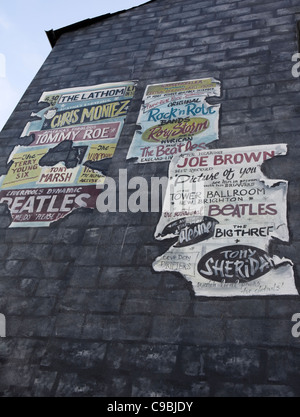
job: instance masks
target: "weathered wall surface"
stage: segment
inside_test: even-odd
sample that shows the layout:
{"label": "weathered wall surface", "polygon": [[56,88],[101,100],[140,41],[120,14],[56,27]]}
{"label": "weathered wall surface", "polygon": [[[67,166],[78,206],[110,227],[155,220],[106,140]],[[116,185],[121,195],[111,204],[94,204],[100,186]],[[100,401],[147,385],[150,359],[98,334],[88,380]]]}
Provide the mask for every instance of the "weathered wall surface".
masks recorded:
{"label": "weathered wall surface", "polygon": [[[7,206],[0,206],[0,311],[7,317],[7,339],[0,339],[0,391],[2,396],[231,396],[300,396],[300,340],[291,336],[291,315],[300,312],[300,297],[260,297],[225,299],[196,298],[189,283],[179,274],[153,272],[151,266],[154,259],[166,251],[169,245],[155,241],[153,235],[160,213],[100,213],[96,210],[80,210],[47,228],[9,229],[10,217]],[[300,11],[299,0],[202,0],[158,0],[62,36],[28,89],[1,133],[1,174],[5,174],[7,160],[32,112],[38,109],[37,103],[42,92],[72,87],[138,79],[139,84],[108,175],[117,178],[120,169],[128,169],[128,176],[168,176],[168,163],[137,165],[126,162],[126,155],[133,136],[145,86],[155,83],[213,77],[222,81],[222,106],[219,148],[279,143],[289,144],[289,155],[266,164],[265,171],[272,178],[283,178],[289,181],[289,224],[292,241],[287,245],[274,245],[273,252],[295,261],[296,287],[300,288],[299,273],[300,227],[299,208],[299,104],[300,82],[291,75],[291,57],[297,50],[296,21]]]}

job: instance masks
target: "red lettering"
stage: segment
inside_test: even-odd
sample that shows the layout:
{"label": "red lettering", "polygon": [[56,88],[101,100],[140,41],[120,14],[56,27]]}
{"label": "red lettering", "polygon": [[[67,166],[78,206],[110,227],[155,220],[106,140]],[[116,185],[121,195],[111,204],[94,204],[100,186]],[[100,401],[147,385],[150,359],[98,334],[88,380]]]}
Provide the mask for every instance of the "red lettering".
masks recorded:
{"label": "red lettering", "polygon": [[262,158],[264,162],[265,160],[273,158],[275,155],[275,151],[271,151],[273,152],[252,152],[249,154],[245,153],[241,153],[233,155],[229,154],[221,155],[215,155],[214,160],[214,165],[226,165],[230,164],[232,165],[236,164],[236,165],[245,163],[245,162],[249,163],[254,162],[258,163]]}
{"label": "red lettering", "polygon": [[253,204],[249,204],[227,205],[223,206],[215,205],[210,205],[208,211],[208,217],[221,216],[229,216],[242,218],[240,217],[245,216],[269,215],[275,215],[278,213],[276,209],[276,204],[270,204],[266,205],[262,203],[257,205],[257,207]]}
{"label": "red lettering", "polygon": [[222,165],[223,163],[223,159],[222,155],[216,155],[214,159],[214,165]]}
{"label": "red lettering", "polygon": [[255,162],[259,162],[261,156],[261,152],[260,152],[257,154],[253,152],[250,155],[246,154],[245,153],[245,158],[248,163],[250,163],[253,159]]}

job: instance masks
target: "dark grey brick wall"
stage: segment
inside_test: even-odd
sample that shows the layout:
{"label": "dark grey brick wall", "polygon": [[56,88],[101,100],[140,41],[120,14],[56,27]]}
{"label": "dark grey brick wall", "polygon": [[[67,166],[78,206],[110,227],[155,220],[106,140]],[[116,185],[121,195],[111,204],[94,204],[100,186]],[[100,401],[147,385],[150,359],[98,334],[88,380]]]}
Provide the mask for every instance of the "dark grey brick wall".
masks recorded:
{"label": "dark grey brick wall", "polygon": [[[296,297],[274,297],[219,300],[195,297],[189,283],[178,274],[152,272],[151,263],[168,248],[152,238],[160,213],[104,214],[89,210],[78,211],[46,229],[8,229],[10,218],[6,206],[0,208],[0,312],[7,316],[7,339],[0,339],[0,392],[2,396],[204,396],[300,396],[300,340],[291,336],[291,315],[300,312],[300,299]],[[154,175],[167,176],[168,163],[134,165],[126,162],[127,151],[132,139],[144,89],[149,84],[214,76],[222,82],[222,111],[220,123],[220,147],[243,146],[277,143],[289,143],[289,155],[266,164],[267,176],[289,180],[289,221],[291,240],[289,245],[274,244],[273,252],[294,260],[297,285],[300,289],[299,267],[300,233],[299,202],[299,108],[300,79],[293,78],[291,57],[297,50],[296,19],[300,17],[300,0],[157,0],[62,36],[24,95],[1,134],[0,174],[6,173],[6,162],[32,112],[38,109],[37,101],[43,91],[134,79],[140,82],[108,175],[117,177],[119,169],[128,169],[129,177],[139,175],[149,178]]]}

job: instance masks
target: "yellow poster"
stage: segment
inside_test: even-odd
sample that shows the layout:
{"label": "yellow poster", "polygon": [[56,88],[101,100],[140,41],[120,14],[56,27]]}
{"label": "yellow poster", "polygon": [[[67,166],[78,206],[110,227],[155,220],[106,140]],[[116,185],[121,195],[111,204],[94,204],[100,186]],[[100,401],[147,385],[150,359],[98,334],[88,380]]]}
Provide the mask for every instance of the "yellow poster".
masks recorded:
{"label": "yellow poster", "polygon": [[62,184],[72,184],[75,182],[79,167],[70,169],[67,169],[61,162],[53,167],[47,167],[42,169],[42,172],[38,182],[38,184],[47,184],[51,185]]}
{"label": "yellow poster", "polygon": [[[101,145],[92,145],[87,156],[86,160],[92,163],[96,163],[105,159],[109,159],[113,157],[117,144],[103,144]],[[81,183],[96,184],[100,180],[105,177],[100,173],[101,166],[99,164],[99,168],[95,166],[95,170],[86,166],[83,167],[78,182]]]}
{"label": "yellow poster", "polygon": [[91,169],[87,167],[83,167],[80,177],[78,182],[82,184],[96,184],[101,178],[105,178],[101,173]]}
{"label": "yellow poster", "polygon": [[38,149],[40,150],[29,151],[17,153],[13,156],[12,160],[12,164],[6,176],[2,185],[2,188],[6,188],[13,187],[24,184],[35,182],[39,179],[42,169],[39,165],[40,160],[48,151],[48,149]]}
{"label": "yellow poster", "polygon": [[212,78],[206,78],[208,79],[203,79],[184,81],[180,82],[170,83],[151,85],[147,87],[145,95],[145,99],[148,96],[159,96],[167,94],[181,94],[185,92],[190,91],[196,92],[196,91],[204,93],[204,92],[218,88],[218,81]]}
{"label": "yellow poster", "polygon": [[97,145],[99,144],[93,145],[91,145],[88,156],[87,155],[87,160],[92,161],[99,161],[103,159],[112,158],[115,152],[116,146],[115,142],[114,144],[105,144]]}

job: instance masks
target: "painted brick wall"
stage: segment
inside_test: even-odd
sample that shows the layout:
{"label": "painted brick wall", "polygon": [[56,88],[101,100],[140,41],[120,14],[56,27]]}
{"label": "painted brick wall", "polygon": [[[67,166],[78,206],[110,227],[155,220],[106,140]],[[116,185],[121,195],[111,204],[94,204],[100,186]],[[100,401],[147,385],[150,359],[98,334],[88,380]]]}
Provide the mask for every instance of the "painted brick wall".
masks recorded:
{"label": "painted brick wall", "polygon": [[[273,297],[233,299],[196,298],[189,283],[179,274],[153,272],[151,266],[154,259],[166,251],[168,245],[155,241],[153,235],[160,213],[115,213],[103,214],[90,210],[79,210],[48,228],[8,229],[10,218],[7,206],[0,206],[0,311],[7,317],[7,339],[0,339],[0,392],[2,396],[205,396],[300,396],[300,340],[291,336],[291,315],[300,312],[300,297]],[[274,244],[273,253],[293,259],[295,265],[296,285],[300,287],[299,269],[300,233],[299,202],[299,105],[300,79],[293,78],[291,57],[297,50],[296,22],[300,15],[300,0],[156,0],[103,21],[63,35],[59,40],[23,97],[0,135],[0,174],[6,173],[7,160],[32,112],[38,109],[37,103],[42,91],[128,80],[140,80],[115,156],[109,170],[109,176],[118,177],[119,169],[128,169],[128,176],[167,176],[168,163],[137,165],[126,162],[127,151],[133,136],[144,89],[149,84],[214,76],[222,82],[221,110],[219,147],[245,146],[288,142],[289,155],[266,164],[265,171],[272,178],[283,178],[289,181],[289,221],[291,240],[289,245]]]}

